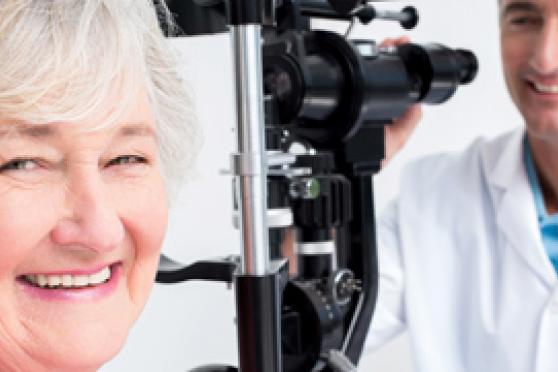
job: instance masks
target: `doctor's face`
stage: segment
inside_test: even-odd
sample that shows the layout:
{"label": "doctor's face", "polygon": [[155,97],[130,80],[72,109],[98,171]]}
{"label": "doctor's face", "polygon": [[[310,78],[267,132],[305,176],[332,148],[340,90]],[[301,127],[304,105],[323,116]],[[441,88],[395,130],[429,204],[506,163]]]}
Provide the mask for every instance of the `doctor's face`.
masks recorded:
{"label": "doctor's face", "polygon": [[500,0],[500,20],[502,56],[506,81],[512,98],[527,122],[528,130],[534,135],[558,138],[558,0]]}
{"label": "doctor's face", "polygon": [[102,129],[87,130],[100,124],[105,116],[93,117],[83,122],[28,125],[0,115],[0,371],[92,371],[116,354],[121,347],[131,326],[145,303],[153,282],[167,221],[167,209],[164,184],[160,169],[154,120],[146,94],[142,91],[135,97],[131,106],[115,125]]}

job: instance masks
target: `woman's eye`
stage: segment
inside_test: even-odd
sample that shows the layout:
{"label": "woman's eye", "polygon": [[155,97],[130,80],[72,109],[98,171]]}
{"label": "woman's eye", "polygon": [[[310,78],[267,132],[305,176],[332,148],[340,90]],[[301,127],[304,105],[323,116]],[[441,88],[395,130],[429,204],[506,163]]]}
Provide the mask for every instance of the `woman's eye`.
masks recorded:
{"label": "woman's eye", "polygon": [[19,159],[14,159],[5,163],[0,166],[0,172],[9,171],[21,171],[32,170],[38,167],[37,161],[33,159],[28,159],[23,158]]}
{"label": "woman's eye", "polygon": [[125,156],[120,156],[113,159],[108,162],[108,166],[118,165],[135,164],[142,164],[147,163],[147,159],[143,157],[139,156],[131,155],[127,155]]}

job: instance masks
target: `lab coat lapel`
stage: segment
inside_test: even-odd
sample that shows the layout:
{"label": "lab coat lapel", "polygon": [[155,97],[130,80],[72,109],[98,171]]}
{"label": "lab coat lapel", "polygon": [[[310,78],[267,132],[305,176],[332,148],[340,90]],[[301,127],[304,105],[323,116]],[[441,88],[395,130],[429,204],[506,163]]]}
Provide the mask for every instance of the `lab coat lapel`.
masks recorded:
{"label": "lab coat lapel", "polygon": [[554,286],[556,275],[552,266],[546,254],[540,235],[534,201],[526,173],[523,158],[523,142],[524,130],[517,130],[507,141],[503,141],[501,147],[491,154],[485,154],[485,167],[495,207],[496,219],[499,230],[505,238],[502,243],[506,245],[506,249],[510,248],[516,250],[518,255],[523,259],[533,273],[537,276],[550,288]]}

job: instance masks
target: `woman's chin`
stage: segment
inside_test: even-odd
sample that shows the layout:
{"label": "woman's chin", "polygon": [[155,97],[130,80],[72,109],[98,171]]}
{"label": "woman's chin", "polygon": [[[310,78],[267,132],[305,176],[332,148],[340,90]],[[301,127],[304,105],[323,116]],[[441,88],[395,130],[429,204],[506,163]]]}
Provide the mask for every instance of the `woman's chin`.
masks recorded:
{"label": "woman's chin", "polygon": [[38,351],[42,353],[34,358],[38,361],[40,365],[45,366],[45,371],[78,372],[96,371],[104,364],[116,356],[123,346],[126,340],[128,333],[127,329],[113,330],[115,329],[92,329],[91,327],[79,328],[78,331],[65,334],[64,338],[58,337],[48,346],[44,345],[39,347]]}
{"label": "woman's chin", "polygon": [[114,302],[105,306],[91,304],[89,308],[84,304],[78,306],[67,304],[67,311],[62,311],[59,302],[55,308],[48,308],[52,313],[38,315],[35,311],[33,318],[24,320],[24,327],[29,331],[28,335],[29,339],[22,344],[33,345],[31,350],[27,350],[26,354],[30,355],[42,365],[47,366],[46,371],[65,371],[78,372],[95,371],[111,359],[122,349],[135,318],[137,311],[129,303],[118,301],[115,297]]}

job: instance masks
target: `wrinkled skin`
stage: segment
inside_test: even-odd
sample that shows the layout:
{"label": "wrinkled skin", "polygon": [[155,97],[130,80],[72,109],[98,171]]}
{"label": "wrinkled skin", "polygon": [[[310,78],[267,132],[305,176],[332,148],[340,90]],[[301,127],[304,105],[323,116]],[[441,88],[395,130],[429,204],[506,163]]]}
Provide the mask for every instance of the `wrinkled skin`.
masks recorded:
{"label": "wrinkled skin", "polygon": [[[90,131],[83,130],[99,125],[110,110],[110,105],[96,116],[79,123],[54,123],[28,126],[0,115],[0,371],[95,371],[121,349],[130,328],[144,306],[152,286],[167,222],[167,201],[158,155],[157,140],[153,135],[156,125],[145,90],[137,93],[130,107],[114,126]],[[113,290],[101,296],[76,296],[61,300],[45,299],[28,291],[20,276],[24,274],[62,272],[88,269],[115,263],[121,264],[120,280]]]}

